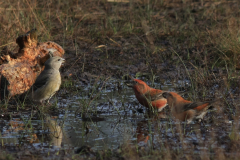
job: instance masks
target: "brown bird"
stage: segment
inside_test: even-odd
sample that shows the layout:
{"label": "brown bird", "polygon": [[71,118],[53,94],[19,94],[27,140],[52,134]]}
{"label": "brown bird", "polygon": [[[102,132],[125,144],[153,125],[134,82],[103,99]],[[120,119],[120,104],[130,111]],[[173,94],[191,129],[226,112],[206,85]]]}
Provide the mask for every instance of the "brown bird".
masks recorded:
{"label": "brown bird", "polygon": [[137,79],[134,79],[131,77],[130,76],[131,80],[126,83],[127,86],[132,87],[135,93],[135,95],[140,104],[141,104],[146,107],[149,108],[153,107],[154,108],[158,109],[158,112],[162,111],[163,108],[167,105],[167,101],[162,95],[163,91],[158,89],[156,89],[149,87],[146,83],[141,80]]}
{"label": "brown bird", "polygon": [[213,103],[219,100],[219,99],[213,101],[201,102],[193,102],[186,100],[176,93],[174,92],[165,92],[161,95],[168,100],[167,101],[167,102],[171,110],[172,115],[176,118],[182,121],[184,121],[186,120],[188,124],[194,119],[203,119],[203,118],[207,112],[207,111],[211,105]]}

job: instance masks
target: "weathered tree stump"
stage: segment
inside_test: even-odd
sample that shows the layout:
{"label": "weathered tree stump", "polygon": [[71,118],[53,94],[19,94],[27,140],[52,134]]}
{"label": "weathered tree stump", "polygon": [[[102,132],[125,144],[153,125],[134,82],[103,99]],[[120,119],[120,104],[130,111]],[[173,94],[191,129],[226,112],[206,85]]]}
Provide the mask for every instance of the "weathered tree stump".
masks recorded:
{"label": "weathered tree stump", "polygon": [[49,52],[51,52],[54,56],[58,56],[62,57],[64,53],[63,48],[59,45],[51,41],[43,43],[37,43],[37,36],[36,29],[34,29],[21,36],[19,36],[16,40],[17,45],[18,43],[19,49],[18,53],[14,53],[10,52],[5,48],[0,54],[0,93],[0,98],[1,100],[6,97],[10,98],[15,95],[21,94],[27,91],[33,84],[43,68],[45,62],[49,57]]}

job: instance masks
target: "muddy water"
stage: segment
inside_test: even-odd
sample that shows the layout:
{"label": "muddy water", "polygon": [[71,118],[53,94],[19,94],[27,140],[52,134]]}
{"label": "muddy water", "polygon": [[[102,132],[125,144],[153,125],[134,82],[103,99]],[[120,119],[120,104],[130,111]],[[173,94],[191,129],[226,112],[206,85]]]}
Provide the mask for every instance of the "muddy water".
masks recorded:
{"label": "muddy water", "polygon": [[[67,108],[67,106],[71,106],[67,114],[62,114],[58,116],[61,118],[65,118],[64,126],[63,128],[66,138],[62,140],[65,145],[70,145],[76,147],[86,145],[91,146],[93,150],[113,148],[113,149],[126,142],[134,144],[138,142],[137,132],[138,124],[145,120],[146,120],[143,113],[139,113],[138,110],[143,108],[143,112],[146,110],[136,102],[136,98],[131,88],[125,87],[120,91],[113,89],[106,88],[101,91],[101,95],[99,99],[96,100],[86,109],[90,112],[86,113],[80,111],[79,106],[81,109],[82,102],[86,97],[83,98],[78,96],[70,98],[64,100],[64,108]],[[77,116],[75,116],[75,111],[79,111],[78,112]],[[61,102],[58,104],[61,105]],[[164,87],[167,88],[168,86]]]}
{"label": "muddy water", "polygon": [[[179,136],[173,127],[174,122],[166,115],[159,115],[151,117],[146,113],[146,109],[142,106],[138,104],[133,92],[131,88],[127,88],[122,84],[123,88],[119,91],[113,87],[104,88],[101,90],[93,94],[99,96],[92,101],[90,99],[95,96],[81,94],[77,94],[68,97],[64,96],[58,96],[58,107],[60,111],[60,114],[53,116],[45,115],[35,120],[33,118],[36,113],[31,111],[21,114],[20,118],[14,118],[10,121],[5,120],[1,122],[2,128],[0,142],[4,145],[23,145],[30,146],[45,151],[63,148],[76,150],[78,148],[82,146],[90,146],[93,150],[106,149],[110,148],[115,149],[125,142],[136,145],[153,145],[158,141],[158,147],[161,140],[170,138],[176,142]],[[196,135],[190,134],[195,130],[201,130],[198,128],[190,128],[185,136],[184,143],[191,143],[197,140]],[[173,84],[167,82],[163,85],[161,85],[161,89],[166,90],[174,90],[174,87],[188,84],[190,82],[184,82],[180,81]],[[154,84],[156,88],[160,88],[159,84]],[[83,92],[89,90],[84,87]]]}

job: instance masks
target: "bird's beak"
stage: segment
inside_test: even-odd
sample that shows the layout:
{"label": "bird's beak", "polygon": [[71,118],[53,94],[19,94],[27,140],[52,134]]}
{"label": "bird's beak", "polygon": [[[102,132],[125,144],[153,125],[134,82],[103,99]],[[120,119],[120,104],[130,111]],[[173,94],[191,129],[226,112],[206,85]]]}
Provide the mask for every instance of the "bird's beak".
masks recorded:
{"label": "bird's beak", "polygon": [[64,66],[65,60],[64,58],[60,59],[62,60],[61,66]]}
{"label": "bird's beak", "polygon": [[62,59],[62,64],[64,64],[65,63],[65,59],[63,57]]}
{"label": "bird's beak", "polygon": [[128,87],[135,87],[133,86],[137,83],[133,80],[135,79],[131,76],[129,76],[130,78],[131,79],[124,82]]}

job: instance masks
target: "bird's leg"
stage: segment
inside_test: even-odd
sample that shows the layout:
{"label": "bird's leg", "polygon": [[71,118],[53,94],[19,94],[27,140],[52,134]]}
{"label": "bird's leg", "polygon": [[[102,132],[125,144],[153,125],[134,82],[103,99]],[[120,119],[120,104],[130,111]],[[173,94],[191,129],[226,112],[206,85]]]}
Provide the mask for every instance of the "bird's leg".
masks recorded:
{"label": "bird's leg", "polygon": [[52,97],[56,92],[52,93],[49,97],[47,101],[47,102],[50,106],[52,104],[49,102]]}
{"label": "bird's leg", "polygon": [[50,97],[47,101],[47,104],[50,105],[51,105],[50,101],[49,103]]}
{"label": "bird's leg", "polygon": [[52,97],[55,93],[54,93],[52,94],[51,94],[47,101],[47,104],[50,105],[52,104],[49,102]]}

